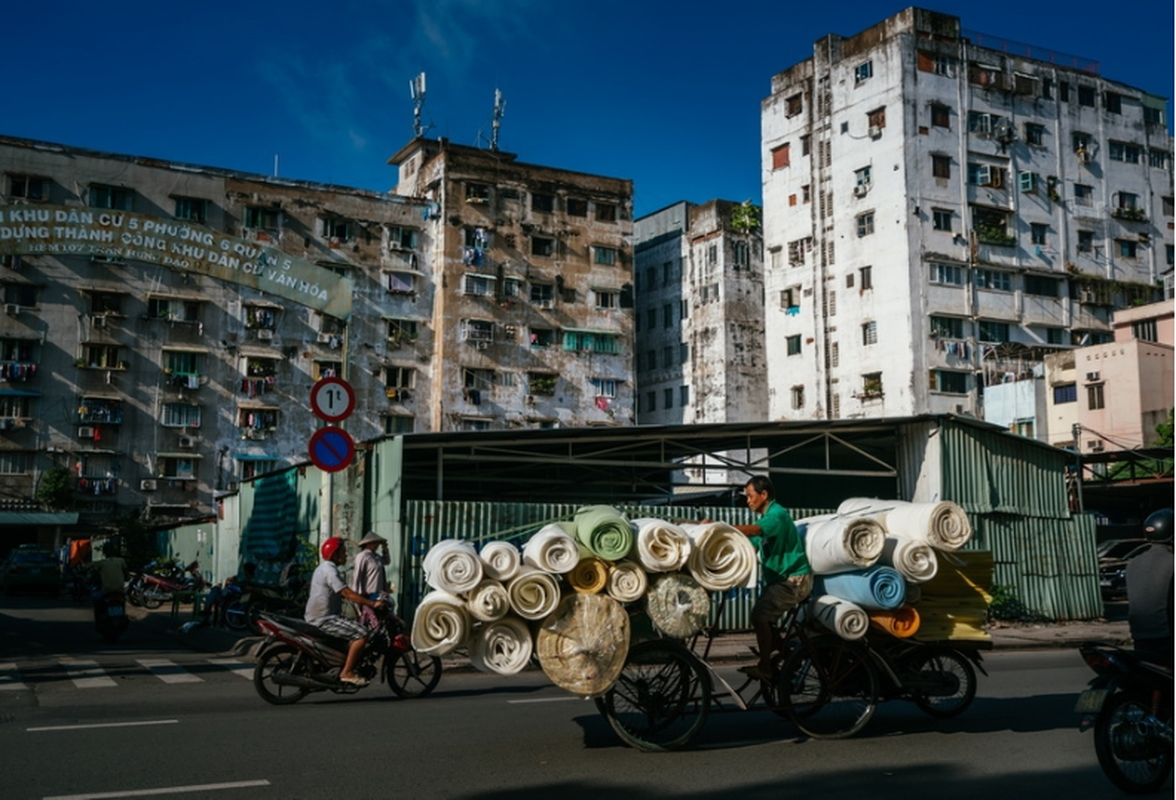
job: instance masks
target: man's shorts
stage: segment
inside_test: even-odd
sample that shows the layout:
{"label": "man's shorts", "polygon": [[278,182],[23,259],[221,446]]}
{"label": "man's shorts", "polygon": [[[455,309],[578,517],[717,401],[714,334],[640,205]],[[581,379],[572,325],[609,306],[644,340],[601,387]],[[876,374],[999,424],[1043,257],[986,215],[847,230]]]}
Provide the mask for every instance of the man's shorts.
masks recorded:
{"label": "man's shorts", "polygon": [[314,624],[329,634],[339,638],[351,640],[365,637],[370,633],[369,629],[358,621],[335,615],[326,617],[319,620]]}
{"label": "man's shorts", "polygon": [[812,574],[790,576],[786,580],[769,584],[765,587],[753,607],[751,613],[752,622],[765,619],[772,623],[776,622],[786,611],[804,601],[812,592],[814,579]]}

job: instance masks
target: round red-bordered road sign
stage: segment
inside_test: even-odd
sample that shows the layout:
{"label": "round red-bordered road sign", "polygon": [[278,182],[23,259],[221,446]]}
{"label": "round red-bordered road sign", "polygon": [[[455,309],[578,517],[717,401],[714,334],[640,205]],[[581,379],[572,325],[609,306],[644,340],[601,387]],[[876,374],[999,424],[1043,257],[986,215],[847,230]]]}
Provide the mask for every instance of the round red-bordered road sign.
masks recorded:
{"label": "round red-bordered road sign", "polygon": [[354,440],[346,430],[338,427],[328,426],[315,431],[309,441],[309,457],[316,467],[326,472],[338,472],[351,464],[356,452]]}
{"label": "round red-bordered road sign", "polygon": [[354,391],[347,381],[338,377],[325,377],[316,382],[311,390],[310,397],[311,407],[316,416],[328,422],[338,422],[348,417],[354,411],[356,400]]}

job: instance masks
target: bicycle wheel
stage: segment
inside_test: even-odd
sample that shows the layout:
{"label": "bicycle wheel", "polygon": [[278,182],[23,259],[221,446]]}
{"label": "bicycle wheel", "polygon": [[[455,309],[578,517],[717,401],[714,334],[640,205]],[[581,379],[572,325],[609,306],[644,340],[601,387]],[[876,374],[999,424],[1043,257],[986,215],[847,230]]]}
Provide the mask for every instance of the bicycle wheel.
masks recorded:
{"label": "bicycle wheel", "polygon": [[409,699],[426,696],[436,687],[442,677],[442,662],[439,657],[419,654],[415,649],[399,653],[391,662],[385,657],[385,679],[392,691],[402,698]]}
{"label": "bicycle wheel", "polygon": [[236,631],[243,631],[250,628],[250,620],[249,607],[242,603],[240,599],[234,599],[224,608],[223,615],[224,624],[231,630]]}
{"label": "bicycle wheel", "polygon": [[790,654],[777,678],[778,703],[787,709],[793,722],[805,733],[814,738],[829,739],[846,738],[860,731],[872,717],[877,703],[878,683],[877,674],[866,652],[859,646],[840,639],[824,637],[812,640]]}
{"label": "bicycle wheel", "polygon": [[631,746],[644,751],[665,751],[681,749],[690,745],[701,730],[709,710],[710,689],[705,670],[692,653],[680,645],[666,641],[655,640],[638,644],[630,649],[626,663],[615,684],[602,696],[596,699],[598,708],[621,739]]}
{"label": "bicycle wheel", "polygon": [[957,715],[970,706],[976,694],[976,676],[972,664],[961,654],[953,650],[943,649],[931,649],[916,656],[911,663],[910,672],[902,675],[904,685],[913,680],[913,685],[906,686],[911,698],[920,709],[932,717],[947,718]]}
{"label": "bicycle wheel", "polygon": [[[1114,785],[1126,793],[1135,794],[1155,792],[1164,785],[1173,766],[1173,751],[1170,743],[1165,742],[1161,733],[1165,723],[1151,720],[1150,704],[1147,698],[1130,692],[1117,692],[1107,702],[1097,718],[1094,731],[1094,741],[1097,758],[1107,777]],[[1171,715],[1170,710],[1167,714],[1167,724],[1170,731]]]}
{"label": "bicycle wheel", "polygon": [[254,674],[254,686],[259,695],[269,703],[279,705],[295,703],[308,693],[309,689],[275,682],[273,678],[274,674],[280,672],[292,675],[301,675],[307,673],[302,656],[295,648],[287,646],[278,646],[265,651],[258,660]]}

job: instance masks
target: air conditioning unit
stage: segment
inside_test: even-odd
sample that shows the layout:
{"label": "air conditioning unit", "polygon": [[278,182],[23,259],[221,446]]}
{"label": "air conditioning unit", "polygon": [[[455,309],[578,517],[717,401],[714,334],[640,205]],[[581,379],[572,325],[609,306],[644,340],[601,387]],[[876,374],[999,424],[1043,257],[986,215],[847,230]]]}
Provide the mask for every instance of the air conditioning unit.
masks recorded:
{"label": "air conditioning unit", "polygon": [[17,304],[5,304],[4,309],[6,314],[13,316],[17,316],[20,312],[21,306]]}
{"label": "air conditioning unit", "polygon": [[274,331],[269,329],[258,329],[257,334],[257,338],[260,340],[272,340],[274,336]]}
{"label": "air conditioning unit", "polygon": [[334,334],[324,333],[319,333],[317,339],[318,343],[328,343],[334,338]]}
{"label": "air conditioning unit", "polygon": [[1088,443],[1088,447],[1091,452],[1102,452],[1104,449],[1104,442],[1101,440],[1089,440]]}
{"label": "air conditioning unit", "polygon": [[877,139],[881,137],[882,133],[882,128],[879,126],[869,126],[868,133],[869,137],[873,139]]}
{"label": "air conditioning unit", "polygon": [[1077,160],[1081,163],[1089,163],[1092,159],[1092,155],[1088,150],[1084,149],[1078,149],[1076,152]]}
{"label": "air conditioning unit", "polygon": [[93,439],[95,435],[95,428],[92,426],[84,426],[78,428],[78,438],[83,439]]}
{"label": "air conditioning unit", "polygon": [[190,449],[194,447],[194,439],[189,436],[181,436],[178,442],[178,446],[183,449]]}
{"label": "air conditioning unit", "polygon": [[144,492],[152,492],[157,490],[157,480],[153,479],[145,479],[140,481],[140,490]]}
{"label": "air conditioning unit", "polygon": [[855,197],[861,198],[866,196],[869,190],[869,184],[859,184],[854,187],[853,193]]}
{"label": "air conditioning unit", "polygon": [[1100,380],[1100,372],[1090,372],[1086,374],[1086,378],[1087,382],[1096,382]]}
{"label": "air conditioning unit", "polygon": [[266,437],[266,433],[264,430],[256,429],[246,429],[245,434],[246,438],[253,440],[264,440]]}

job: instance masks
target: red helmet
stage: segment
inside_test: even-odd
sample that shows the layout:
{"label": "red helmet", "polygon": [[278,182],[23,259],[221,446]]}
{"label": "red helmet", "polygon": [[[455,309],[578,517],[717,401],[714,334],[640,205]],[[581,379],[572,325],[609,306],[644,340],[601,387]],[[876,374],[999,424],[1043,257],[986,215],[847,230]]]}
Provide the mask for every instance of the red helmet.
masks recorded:
{"label": "red helmet", "polygon": [[344,543],[343,539],[339,537],[330,537],[322,543],[320,550],[322,558],[328,561],[332,559],[334,555]]}

